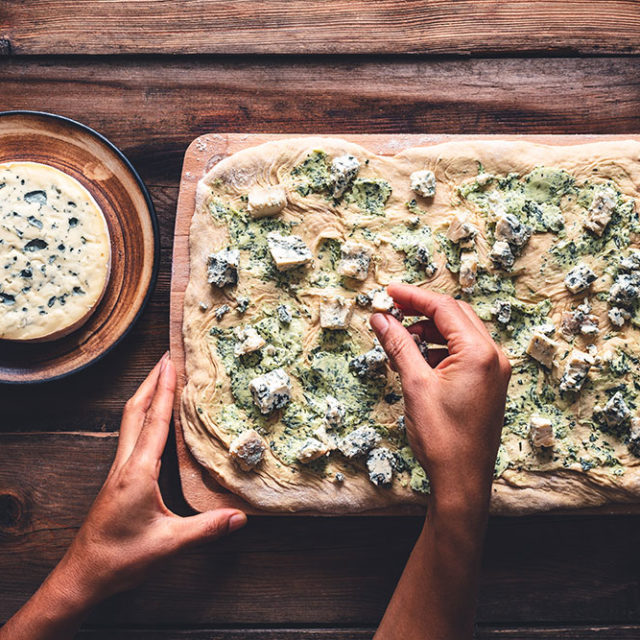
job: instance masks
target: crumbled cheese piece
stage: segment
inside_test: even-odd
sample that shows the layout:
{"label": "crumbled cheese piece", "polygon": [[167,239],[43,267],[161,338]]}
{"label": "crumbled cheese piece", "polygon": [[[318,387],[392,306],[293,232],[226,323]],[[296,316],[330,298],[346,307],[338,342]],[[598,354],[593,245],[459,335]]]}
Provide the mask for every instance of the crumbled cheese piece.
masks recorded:
{"label": "crumbled cheese piece", "polygon": [[436,191],[436,179],[434,173],[429,170],[418,170],[420,171],[413,172],[410,177],[410,185],[412,190],[419,195],[426,198],[434,196]]}
{"label": "crumbled cheese piece", "polygon": [[209,256],[208,259],[207,269],[208,283],[209,283],[221,288],[227,285],[234,285],[238,282],[239,251],[236,249],[231,249],[227,248]]}
{"label": "crumbled cheese piece", "polygon": [[320,306],[320,324],[321,328],[335,330],[348,328],[353,312],[353,305],[352,301],[348,300],[341,296],[322,299]]}
{"label": "crumbled cheese piece", "polygon": [[377,312],[389,312],[395,308],[394,302],[392,298],[383,290],[379,290],[374,292],[371,297],[371,305],[372,311]]}
{"label": "crumbled cheese piece", "polygon": [[609,303],[611,306],[624,307],[631,307],[640,296],[640,276],[633,274],[622,274],[617,276],[609,291]]}
{"label": "crumbled cheese piece", "polygon": [[548,368],[551,368],[553,364],[553,360],[558,348],[558,343],[550,339],[541,332],[535,331],[532,336],[526,350],[526,353]]}
{"label": "crumbled cheese piece", "polygon": [[402,415],[398,417],[397,421],[397,425],[398,429],[402,432],[406,431],[406,416]]}
{"label": "crumbled cheese piece", "polygon": [[568,272],[564,280],[565,287],[572,293],[575,294],[579,293],[589,288],[592,283],[597,279],[596,274],[584,263],[580,263]]}
{"label": "crumbled cheese piece", "polygon": [[307,438],[301,445],[297,452],[296,458],[302,463],[306,464],[321,457],[329,452],[329,448],[326,444],[315,438]]}
{"label": "crumbled cheese piece", "polygon": [[496,320],[499,324],[506,325],[510,322],[512,309],[511,308],[511,304],[509,301],[501,300],[496,300],[493,307],[493,313],[495,316]]}
{"label": "crumbled cheese piece", "polygon": [[367,460],[367,467],[371,482],[377,486],[388,485],[391,483],[393,476],[393,466],[394,456],[388,448],[384,447],[378,447],[370,451]]}
{"label": "crumbled cheese piece", "polygon": [[605,421],[608,427],[616,427],[628,420],[631,414],[630,410],[624,400],[622,393],[618,391],[608,401],[603,408],[596,406],[594,409],[594,413]]}
{"label": "crumbled cheese piece", "polygon": [[241,314],[245,313],[249,306],[250,302],[249,297],[238,297],[236,300],[236,311]]}
{"label": "crumbled cheese piece", "polygon": [[327,395],[325,399],[326,401],[325,419],[328,427],[331,428],[336,428],[342,425],[346,412],[344,405],[332,395]]}
{"label": "crumbled cheese piece", "polygon": [[460,212],[456,212],[448,228],[447,234],[447,238],[456,244],[470,244],[479,232],[478,228],[468,221],[469,215],[465,210]]}
{"label": "crumbled cheese piece", "polygon": [[349,366],[350,370],[360,377],[376,374],[380,374],[384,373],[387,360],[386,354],[381,346],[377,346],[369,351],[356,357],[350,361]]}
{"label": "crumbled cheese piece", "polygon": [[285,188],[281,185],[274,185],[266,187],[256,186],[251,189],[248,194],[248,211],[253,218],[260,218],[274,215],[280,212],[286,206],[287,198]]}
{"label": "crumbled cheese piece", "polygon": [[341,259],[337,267],[337,272],[341,275],[363,281],[367,279],[372,253],[371,248],[353,241],[347,241],[341,245]]}
{"label": "crumbled cheese piece", "polygon": [[205,302],[200,300],[199,305],[200,310],[204,312],[208,310],[209,309],[209,305]]}
{"label": "crumbled cheese piece", "polygon": [[214,314],[217,321],[220,321],[231,309],[229,305],[228,304],[224,304],[215,309]]}
{"label": "crumbled cheese piece", "polygon": [[249,384],[249,389],[252,395],[254,403],[260,410],[262,414],[267,415],[276,409],[280,409],[288,404],[291,398],[291,383],[288,374],[281,368],[279,368],[252,379]]}
{"label": "crumbled cheese piece", "polygon": [[551,447],[555,444],[555,439],[553,431],[553,425],[551,420],[545,417],[535,415],[530,417],[529,428],[529,436],[533,445],[536,447]]}
{"label": "crumbled cheese piece", "polygon": [[591,367],[595,364],[592,356],[580,350],[574,349],[569,356],[567,362],[566,367],[561,379],[559,387],[561,391],[578,391],[582,388]]}
{"label": "crumbled cheese piece", "polygon": [[640,271],[640,251],[632,250],[628,256],[620,261],[620,270],[628,272]]}
{"label": "crumbled cheese piece", "polygon": [[412,334],[413,339],[417,346],[420,352],[424,359],[428,361],[428,355],[429,349],[427,341],[423,340],[416,334]]}
{"label": "crumbled cheese piece", "polygon": [[574,335],[581,334],[589,336],[593,336],[599,334],[599,318],[595,315],[591,314],[592,307],[587,300],[572,311],[567,311],[562,314],[562,321],[561,330],[564,335],[569,337]]}
{"label": "crumbled cheese piece", "polygon": [[509,244],[504,241],[496,241],[492,247],[489,256],[496,265],[505,270],[508,270],[512,268],[515,262],[515,257]]}
{"label": "crumbled cheese piece", "polygon": [[239,356],[253,352],[262,348],[266,343],[263,337],[258,333],[254,327],[249,326],[244,328],[236,327],[235,334],[238,340],[234,347],[234,355]]}
{"label": "crumbled cheese piece", "polygon": [[640,457],[640,419],[636,417],[631,419],[631,424],[629,434],[628,447],[630,452],[636,457]]}
{"label": "crumbled cheese piece", "polygon": [[625,321],[631,319],[631,314],[626,309],[618,307],[612,307],[608,312],[608,317],[611,323],[612,324],[617,327],[621,327],[624,325]]}
{"label": "crumbled cheese piece", "polygon": [[359,171],[360,165],[359,161],[353,155],[348,154],[335,158],[332,162],[330,169],[331,178],[333,186],[333,197],[336,199],[340,198],[357,175]]}
{"label": "crumbled cheese piece", "polygon": [[284,305],[279,305],[276,309],[277,317],[278,315],[279,322],[285,325],[289,325],[292,320],[292,316],[290,310],[288,306],[283,304]]}
{"label": "crumbled cheese piece", "polygon": [[267,236],[268,247],[278,271],[286,271],[299,266],[305,265],[313,261],[313,256],[300,236],[294,235],[284,236],[277,232],[269,232]]}
{"label": "crumbled cheese piece", "polygon": [[358,428],[347,435],[339,442],[338,448],[343,455],[349,459],[366,454],[378,444],[380,440],[380,436],[375,429],[369,426],[364,426]]}
{"label": "crumbled cheese piece", "polygon": [[371,298],[369,294],[362,293],[357,294],[355,299],[358,306],[362,308],[368,308],[371,304]]}
{"label": "crumbled cheese piece", "polygon": [[593,197],[592,203],[588,211],[588,218],[584,221],[583,226],[596,235],[601,236],[609,222],[616,207],[616,194],[611,188],[603,188],[595,193]]}
{"label": "crumbled cheese piece", "polygon": [[498,219],[495,229],[495,238],[499,241],[507,242],[510,246],[521,247],[529,240],[532,231],[531,228],[521,222],[517,217],[512,214],[505,214]]}
{"label": "crumbled cheese piece", "polygon": [[335,475],[335,481],[340,484],[342,484],[343,483],[345,478],[343,473],[339,472],[338,471]]}
{"label": "crumbled cheese piece", "polygon": [[261,436],[255,430],[251,429],[243,432],[232,441],[229,448],[229,452],[231,457],[234,461],[242,470],[247,471],[254,469],[262,460],[266,449],[265,443]]}
{"label": "crumbled cheese piece", "polygon": [[463,292],[469,294],[473,293],[476,281],[477,274],[478,260],[477,256],[475,252],[463,252],[461,256],[459,275],[459,282]]}

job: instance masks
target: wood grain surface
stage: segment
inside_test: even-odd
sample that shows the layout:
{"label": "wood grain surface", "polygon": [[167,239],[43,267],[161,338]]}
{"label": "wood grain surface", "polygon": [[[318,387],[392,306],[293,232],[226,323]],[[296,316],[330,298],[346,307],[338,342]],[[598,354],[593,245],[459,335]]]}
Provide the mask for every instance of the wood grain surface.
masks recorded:
{"label": "wood grain surface", "polygon": [[[0,620],[6,619],[29,596],[65,550],[105,476],[113,454],[121,407],[168,345],[168,315],[172,238],[182,157],[190,141],[207,132],[342,133],[636,133],[640,131],[640,84],[638,50],[637,2],[405,2],[377,1],[286,3],[291,15],[284,15],[282,2],[262,3],[262,12],[250,14],[251,3],[210,2],[196,18],[182,7],[205,7],[203,0],[177,2],[24,2],[5,0],[0,9],[0,109],[45,109],[75,118],[101,131],[123,149],[149,185],[161,228],[161,267],[152,301],[131,334],[99,364],[76,377],[33,389],[0,388]],[[98,607],[80,638],[125,640],[240,640],[359,640],[370,637],[421,524],[415,519],[345,518],[330,520],[264,517],[252,519],[248,528],[221,544],[194,549],[162,567],[148,584]],[[555,517],[490,520],[479,604],[479,638],[616,640],[640,637],[640,517]],[[191,513],[179,489],[175,446],[170,437],[161,477],[164,499],[177,513]],[[391,55],[230,55],[257,51],[335,53],[342,51],[365,54],[410,51],[475,55],[470,58]],[[395,38],[381,38],[387,17]],[[151,52],[200,54],[195,56],[145,55]],[[481,58],[486,52],[498,52],[500,57]],[[346,4],[355,11],[345,19]]]}
{"label": "wood grain surface", "polygon": [[234,0],[233,4],[225,0],[82,0],[39,0],[35,2],[5,0],[1,20],[4,53],[29,54],[53,54],[194,53],[361,54],[390,53],[475,54],[520,52],[638,53],[640,49],[640,8],[635,0],[405,0]]}

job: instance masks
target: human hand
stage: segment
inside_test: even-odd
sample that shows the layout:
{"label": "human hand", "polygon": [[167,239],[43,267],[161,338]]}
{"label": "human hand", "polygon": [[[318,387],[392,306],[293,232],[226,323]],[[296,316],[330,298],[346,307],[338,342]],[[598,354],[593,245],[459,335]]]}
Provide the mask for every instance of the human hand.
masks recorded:
{"label": "human hand", "polygon": [[[507,387],[511,371],[509,361],[492,339],[482,322],[466,302],[410,285],[390,285],[387,290],[398,306],[408,315],[424,315],[428,317],[406,328],[390,315],[377,313],[371,317],[371,324],[393,366],[399,373],[404,395],[406,428],[411,447],[430,478],[432,497],[435,501],[459,505],[485,504],[488,499],[503,421]],[[432,350],[427,364],[410,334],[416,335],[427,342],[448,346],[448,353],[442,349]]]}
{"label": "human hand", "polygon": [[245,513],[232,509],[219,509],[188,517],[177,516],[165,506],[158,485],[162,454],[168,434],[176,383],[176,372],[169,357],[166,353],[126,405],[123,414],[117,450],[111,470],[88,515],[66,555],[56,570],[66,583],[90,600],[89,605],[113,593],[131,588],[141,582],[155,563],[189,545],[216,539],[241,527],[246,523]]}

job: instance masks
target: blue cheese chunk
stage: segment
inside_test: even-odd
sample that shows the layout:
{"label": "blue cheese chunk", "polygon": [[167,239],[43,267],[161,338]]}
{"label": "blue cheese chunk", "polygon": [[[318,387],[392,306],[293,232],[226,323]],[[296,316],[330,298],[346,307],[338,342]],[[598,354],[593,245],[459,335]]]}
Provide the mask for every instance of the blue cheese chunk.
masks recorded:
{"label": "blue cheese chunk", "polygon": [[343,455],[349,459],[365,455],[378,444],[380,440],[380,436],[375,429],[369,426],[364,426],[356,429],[341,439],[338,445],[338,449]]}
{"label": "blue cheese chunk", "polygon": [[608,318],[612,325],[619,328],[623,326],[627,320],[631,318],[630,312],[623,308],[619,307],[613,307],[608,310]]}
{"label": "blue cheese chunk", "polygon": [[360,164],[356,157],[349,154],[345,154],[334,159],[331,164],[330,173],[333,190],[332,194],[335,199],[339,199],[358,174],[360,168]]}
{"label": "blue cheese chunk", "polygon": [[348,328],[353,312],[353,302],[340,296],[323,298],[320,304],[320,325],[322,329],[339,330]]}
{"label": "blue cheese chunk", "polygon": [[553,366],[553,360],[558,348],[558,343],[552,340],[539,331],[534,331],[526,350],[526,353],[549,369]]}
{"label": "blue cheese chunk", "polygon": [[258,350],[265,346],[266,342],[262,336],[257,331],[254,327],[249,326],[244,328],[238,326],[235,330],[237,341],[234,347],[234,355],[238,357]]}
{"label": "blue cheese chunk", "polygon": [[594,364],[594,360],[592,356],[575,348],[569,355],[559,387],[561,391],[569,391],[576,392],[580,390],[587,378],[590,369]]}
{"label": "blue cheese chunk", "polygon": [[229,452],[231,457],[238,466],[244,471],[249,471],[254,469],[263,459],[266,448],[266,444],[260,435],[255,430],[251,429],[243,432],[232,441],[229,448]]}
{"label": "blue cheese chunk", "polygon": [[388,313],[395,309],[395,305],[393,299],[383,290],[379,290],[371,293],[371,310],[374,312],[386,312]]}
{"label": "blue cheese chunk", "polygon": [[341,275],[363,281],[367,279],[372,253],[371,249],[365,245],[352,241],[347,241],[341,245],[341,259],[337,267],[337,272]]}
{"label": "blue cheese chunk", "polygon": [[598,417],[602,418],[606,423],[608,427],[616,427],[624,423],[630,418],[631,412],[625,401],[621,392],[617,391],[602,408],[597,405],[594,409],[594,413]]}
{"label": "blue cheese chunk", "polygon": [[276,215],[283,210],[287,203],[287,197],[285,189],[282,185],[273,185],[268,187],[255,186],[248,192],[248,210],[250,215],[254,218],[259,218]]}
{"label": "blue cheese chunk", "polygon": [[313,256],[300,236],[294,235],[284,236],[277,232],[270,232],[267,236],[268,247],[274,262],[278,271],[286,271],[304,265],[308,264],[313,261]]}
{"label": "blue cheese chunk", "polygon": [[412,190],[419,195],[426,198],[434,197],[436,190],[436,181],[435,174],[429,170],[418,170],[420,171],[413,172],[410,177],[410,185]]}
{"label": "blue cheese chunk", "polygon": [[529,437],[534,447],[552,447],[555,443],[555,439],[552,421],[548,418],[541,416],[535,415],[530,417],[529,428]]}
{"label": "blue cheese chunk", "polygon": [[394,465],[394,457],[391,451],[385,447],[379,447],[371,450],[368,455],[367,460],[367,469],[369,473],[369,477],[372,483],[377,486],[383,486],[388,485],[392,482]]}
{"label": "blue cheese chunk", "polygon": [[580,263],[568,272],[564,280],[565,287],[572,293],[576,294],[587,290],[596,279],[596,274],[584,263]]}
{"label": "blue cheese chunk", "polygon": [[346,409],[342,403],[332,395],[327,395],[325,399],[326,403],[325,420],[328,428],[333,429],[342,426],[346,413]]}
{"label": "blue cheese chunk", "polygon": [[287,373],[281,368],[279,368],[252,379],[249,384],[249,388],[254,402],[263,415],[267,415],[277,409],[283,408],[290,402],[291,396],[291,382]]}
{"label": "blue cheese chunk", "polygon": [[227,248],[213,254],[208,257],[207,271],[208,283],[220,288],[229,285],[236,285],[238,280],[239,250]]}
{"label": "blue cheese chunk", "polygon": [[515,216],[511,214],[504,214],[497,220],[495,230],[495,238],[500,241],[507,242],[510,246],[517,247],[522,247],[530,238],[532,231],[530,227],[524,224]]}
{"label": "blue cheese chunk", "polygon": [[619,274],[616,278],[609,291],[609,305],[619,307],[632,307],[636,301],[640,296],[640,276],[633,274]]}
{"label": "blue cheese chunk", "polygon": [[460,244],[464,246],[471,245],[473,241],[479,232],[478,228],[476,226],[469,222],[469,215],[467,211],[456,212],[456,213],[449,225],[447,232],[447,238],[456,244]]}
{"label": "blue cheese chunk", "polygon": [[505,241],[496,241],[493,245],[489,255],[490,258],[495,265],[504,270],[510,270],[513,266],[515,262],[515,257],[509,244]]}
{"label": "blue cheese chunk", "polygon": [[298,449],[296,456],[301,463],[306,464],[321,457],[329,452],[329,448],[328,445],[318,439],[311,437],[303,441]]}
{"label": "blue cheese chunk", "polygon": [[500,324],[506,326],[510,322],[511,318],[512,310],[511,303],[507,300],[501,300],[499,299],[494,302],[492,312],[495,317],[496,321]]}
{"label": "blue cheese chunk", "polygon": [[356,357],[350,361],[349,366],[350,370],[358,376],[363,377],[382,374],[385,370],[385,366],[388,359],[385,352],[381,346],[377,346],[369,351]]}
{"label": "blue cheese chunk", "polygon": [[96,201],[80,182],[55,168],[32,162],[9,162],[0,164],[0,263],[3,267],[0,282],[0,339],[19,341],[38,341],[53,340],[68,334],[83,324],[97,307],[107,287],[111,264],[111,244],[106,220]]}
{"label": "blue cheese chunk", "polygon": [[475,252],[463,252],[461,256],[459,274],[459,283],[464,293],[472,294],[476,283],[478,263],[478,258]]}
{"label": "blue cheese chunk", "polygon": [[617,205],[617,200],[615,192],[611,188],[605,187],[595,193],[585,221],[584,220],[583,226],[597,236],[601,236],[609,223]]}
{"label": "blue cheese chunk", "polygon": [[624,272],[636,272],[640,271],[640,251],[636,250],[632,250],[629,255],[621,260],[619,264],[620,270]]}

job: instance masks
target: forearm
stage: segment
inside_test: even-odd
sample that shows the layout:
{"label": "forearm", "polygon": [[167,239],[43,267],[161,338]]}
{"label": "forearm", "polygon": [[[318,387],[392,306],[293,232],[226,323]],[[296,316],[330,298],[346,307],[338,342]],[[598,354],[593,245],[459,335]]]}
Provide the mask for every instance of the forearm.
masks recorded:
{"label": "forearm", "polygon": [[486,526],[488,496],[482,495],[463,504],[454,500],[432,500],[423,529],[399,582],[376,635],[376,640],[391,640],[396,638],[406,640],[466,640],[472,638],[476,604],[477,587],[484,535]]}
{"label": "forearm", "polygon": [[20,639],[29,640],[65,640],[73,638],[94,601],[88,593],[82,593],[82,589],[78,583],[74,581],[74,569],[64,561],[50,574],[38,590],[29,600],[0,630],[0,640]]}

